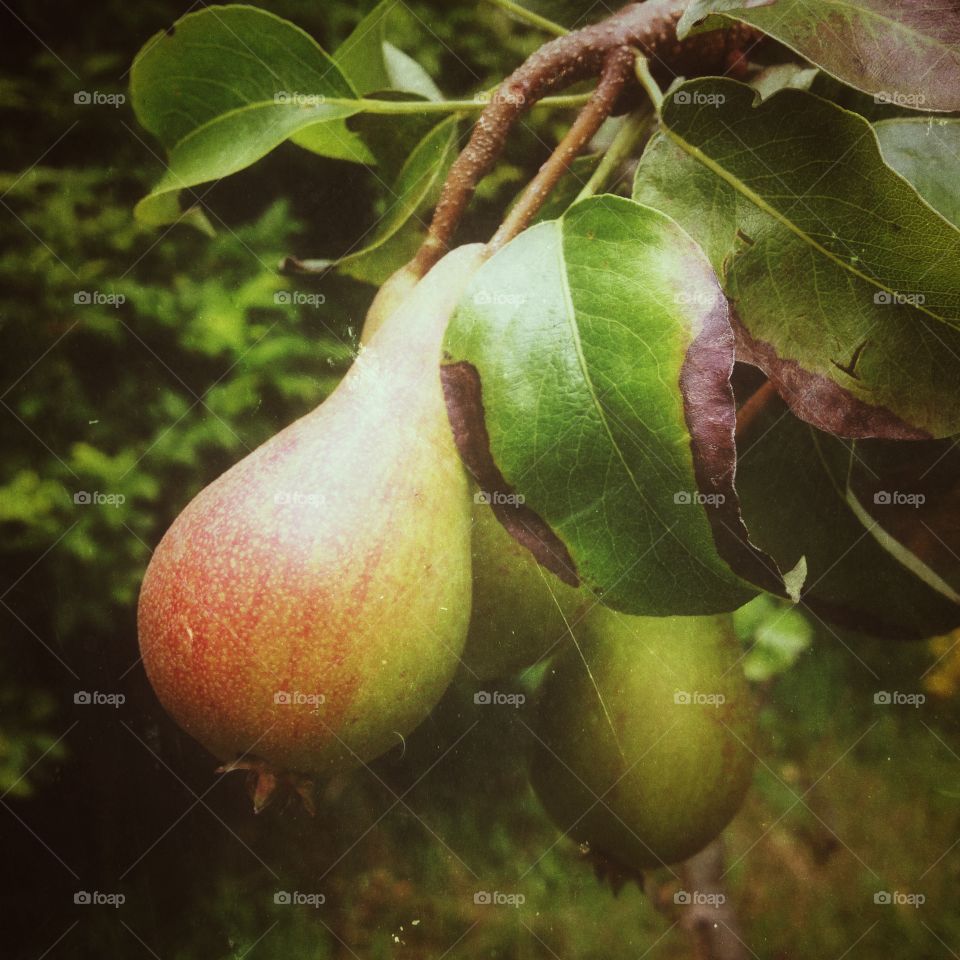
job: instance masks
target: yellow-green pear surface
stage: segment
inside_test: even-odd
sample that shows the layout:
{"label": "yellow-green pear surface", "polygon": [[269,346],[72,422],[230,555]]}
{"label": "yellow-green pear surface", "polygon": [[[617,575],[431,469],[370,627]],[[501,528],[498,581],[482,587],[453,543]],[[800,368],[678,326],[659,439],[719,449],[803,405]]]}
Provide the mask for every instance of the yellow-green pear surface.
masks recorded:
{"label": "yellow-green pear surface", "polygon": [[361,332],[360,341],[362,345],[368,344],[374,335],[391,315],[406,301],[419,282],[419,275],[409,263],[396,271],[382,284],[368,309]]}
{"label": "yellow-green pear surface", "polygon": [[538,700],[531,759],[531,777],[536,793],[556,824],[577,842],[629,869],[640,870],[685,860],[708,844],[737,812],[750,785],[755,759],[756,707],[740,666],[741,648],[734,634],[731,616],[649,618],[628,616],[597,606],[585,618],[577,634],[580,650],[571,646],[550,667]]}
{"label": "yellow-green pear surface", "polygon": [[[490,506],[474,497],[472,549],[473,555],[473,612],[463,659],[463,679],[481,681],[508,675],[533,664],[559,649],[569,638],[569,626],[588,597],[560,581],[553,573],[540,565],[529,551],[515,540],[497,520]],[[361,333],[361,343],[366,343],[418,281],[409,263],[397,271],[383,284],[370,306]]]}
{"label": "yellow-green pear surface", "polygon": [[570,629],[576,625],[580,610],[596,602],[582,591],[570,587],[537,562],[529,550],[517,542],[499,522],[488,504],[474,502],[473,510],[473,609],[463,661],[465,675],[479,681],[511,674],[563,649],[570,639]]}
{"label": "yellow-green pear surface", "polygon": [[157,548],[145,576],[138,611],[141,649],[147,673],[162,703],[185,729],[226,762],[245,754],[281,770],[321,774],[369,760],[398,744],[426,715],[445,690],[459,662],[466,636],[471,604],[471,496],[447,418],[439,375],[441,345],[448,318],[482,257],[480,245],[454,250],[399,300],[337,388],[323,404],[260,447],[199,494],[173,524]]}

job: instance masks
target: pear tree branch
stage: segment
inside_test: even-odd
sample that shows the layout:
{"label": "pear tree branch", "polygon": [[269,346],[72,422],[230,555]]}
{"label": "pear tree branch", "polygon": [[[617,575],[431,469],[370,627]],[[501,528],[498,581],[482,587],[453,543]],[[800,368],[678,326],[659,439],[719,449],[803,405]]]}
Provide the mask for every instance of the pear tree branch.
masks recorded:
{"label": "pear tree branch", "polygon": [[488,244],[487,251],[490,256],[527,227],[550,193],[587,143],[591,140],[610,113],[632,70],[635,53],[628,47],[616,47],[608,54],[599,83],[592,97],[579,114],[558,146],[528,185],[506,219]]}
{"label": "pear tree branch", "polygon": [[[559,37],[545,44],[504,80],[476,122],[468,143],[450,169],[426,238],[410,267],[421,276],[445,253],[481,179],[494,167],[502,152],[510,131],[522,115],[546,95],[591,77],[602,76],[613,52],[633,47],[649,61],[652,78],[669,82],[677,76],[716,72],[734,61],[747,37],[758,36],[751,28],[736,26],[723,31],[695,35],[681,42],[676,38],[676,25],[689,0],[648,0],[644,3],[632,3],[603,21]],[[585,129],[595,116],[598,100],[592,97],[584,109],[591,112],[582,122]]]}
{"label": "pear tree branch", "polygon": [[736,426],[738,437],[748,436],[755,426],[760,416],[778,395],[772,381],[768,380],[745,401],[737,412],[736,419]]}
{"label": "pear tree branch", "polygon": [[729,899],[723,881],[725,856],[723,842],[718,838],[681,865],[681,874],[690,902],[684,907],[680,925],[691,938],[695,960],[749,960],[750,953],[745,945],[737,916]]}

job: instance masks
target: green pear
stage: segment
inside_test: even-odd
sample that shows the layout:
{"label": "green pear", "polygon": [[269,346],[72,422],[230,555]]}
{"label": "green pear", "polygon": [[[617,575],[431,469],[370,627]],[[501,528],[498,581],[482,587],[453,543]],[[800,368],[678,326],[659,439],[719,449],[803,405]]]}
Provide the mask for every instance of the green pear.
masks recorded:
{"label": "green pear", "polygon": [[362,327],[360,339],[361,345],[366,345],[389,317],[408,299],[421,278],[410,262],[396,271],[382,284],[370,305]]}
{"label": "green pear", "polygon": [[334,392],[317,409],[283,430],[202,491],[185,509],[158,545],[144,578],[138,612],[140,643],[147,674],[161,702],[181,726],[220,758],[277,777],[283,771],[324,774],[370,760],[396,745],[424,718],[446,689],[464,647],[471,604],[470,493],[446,415],[439,373],[441,343],[448,319],[483,254],[476,244],[453,251],[397,303]]}
{"label": "green pear", "polygon": [[[536,561],[532,554],[509,534],[477,491],[473,498],[473,610],[461,671],[465,681],[481,681],[509,675],[536,663],[563,646],[570,637],[569,625],[588,599],[581,591],[571,588]],[[381,287],[370,306],[361,331],[361,344],[366,343],[417,282],[413,267],[409,263],[394,273]]]}
{"label": "green pear", "polygon": [[532,665],[565,647],[582,609],[594,602],[583,591],[570,587],[536,561],[528,549],[517,542],[498,521],[491,507],[475,496],[473,511],[473,592],[471,621],[463,657],[463,675],[479,681],[505,676]]}
{"label": "green pear", "polygon": [[577,636],[580,650],[571,646],[551,667],[539,695],[531,758],[531,782],[545,809],[565,833],[597,854],[633,871],[683,861],[707,845],[737,812],[750,785],[755,762],[756,708],[739,662],[742,653],[729,616],[652,618],[627,616],[598,606],[585,617]]}

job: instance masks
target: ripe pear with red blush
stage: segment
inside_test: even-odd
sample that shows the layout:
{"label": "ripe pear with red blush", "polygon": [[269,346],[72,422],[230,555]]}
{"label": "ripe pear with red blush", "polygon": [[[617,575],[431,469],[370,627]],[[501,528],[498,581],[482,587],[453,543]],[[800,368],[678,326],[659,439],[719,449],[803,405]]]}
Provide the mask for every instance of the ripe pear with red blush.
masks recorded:
{"label": "ripe pear with red blush", "polygon": [[449,684],[465,642],[471,602],[470,494],[447,418],[439,374],[441,344],[447,320],[483,255],[477,244],[452,251],[398,301],[339,385],[322,405],[269,440],[200,493],[171,526],[154,553],[143,582],[138,613],[140,643],[147,674],[161,702],[183,728],[229,765],[257,769],[261,787],[291,774],[329,774],[372,759],[396,745],[425,717]]}

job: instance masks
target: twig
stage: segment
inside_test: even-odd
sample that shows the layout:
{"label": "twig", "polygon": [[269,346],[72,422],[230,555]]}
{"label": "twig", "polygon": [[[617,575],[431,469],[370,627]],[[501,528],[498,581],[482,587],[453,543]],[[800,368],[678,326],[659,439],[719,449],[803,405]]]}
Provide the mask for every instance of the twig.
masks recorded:
{"label": "twig", "polygon": [[613,49],[607,56],[599,83],[590,100],[578,115],[559,145],[526,188],[506,219],[487,246],[487,253],[491,255],[526,228],[547,197],[584,147],[592,138],[610,113],[632,70],[634,54],[627,46]]}
{"label": "twig", "polygon": [[639,56],[635,57],[635,76],[648,95],[658,116],[659,116],[664,98],[661,89],[652,75],[649,62],[646,57]]}
{"label": "twig", "polygon": [[637,110],[625,118],[623,123],[595,169],[576,197],[578,201],[594,195],[604,189],[633,151],[649,127],[650,117],[648,110]]}
{"label": "twig", "polygon": [[[340,106],[352,108],[359,108],[358,112],[379,115],[410,115],[440,113],[449,114],[458,113],[467,114],[484,110],[496,92],[491,90],[489,94],[481,94],[472,99],[458,100],[383,100],[372,98],[327,98],[322,102],[327,106]],[[581,106],[589,100],[589,94],[572,94],[543,98],[533,105],[542,108],[565,108]]]}
{"label": "twig", "polygon": [[634,45],[653,65],[653,70],[670,77],[685,73],[699,74],[725,64],[730,50],[741,48],[744,37],[756,32],[737,25],[721,33],[698,34],[679,43],[676,37],[676,24],[687,4],[687,0],[649,0],[641,4],[631,4],[603,21],[550,41],[537,51],[500,85],[497,92],[478,120],[468,143],[450,169],[426,239],[410,266],[422,276],[446,251],[480,180],[491,170],[501,153],[511,128],[525,112],[549,93],[601,73],[612,50]]}
{"label": "twig", "polygon": [[684,907],[680,925],[693,939],[695,957],[699,960],[748,960],[748,953],[734,908],[728,897],[722,880],[724,864],[724,848],[721,840],[717,839],[681,865],[680,870],[689,900]]}
{"label": "twig", "polygon": [[758,418],[778,394],[771,380],[768,380],[745,401],[736,414],[736,427],[737,435],[741,437],[749,433]]}

